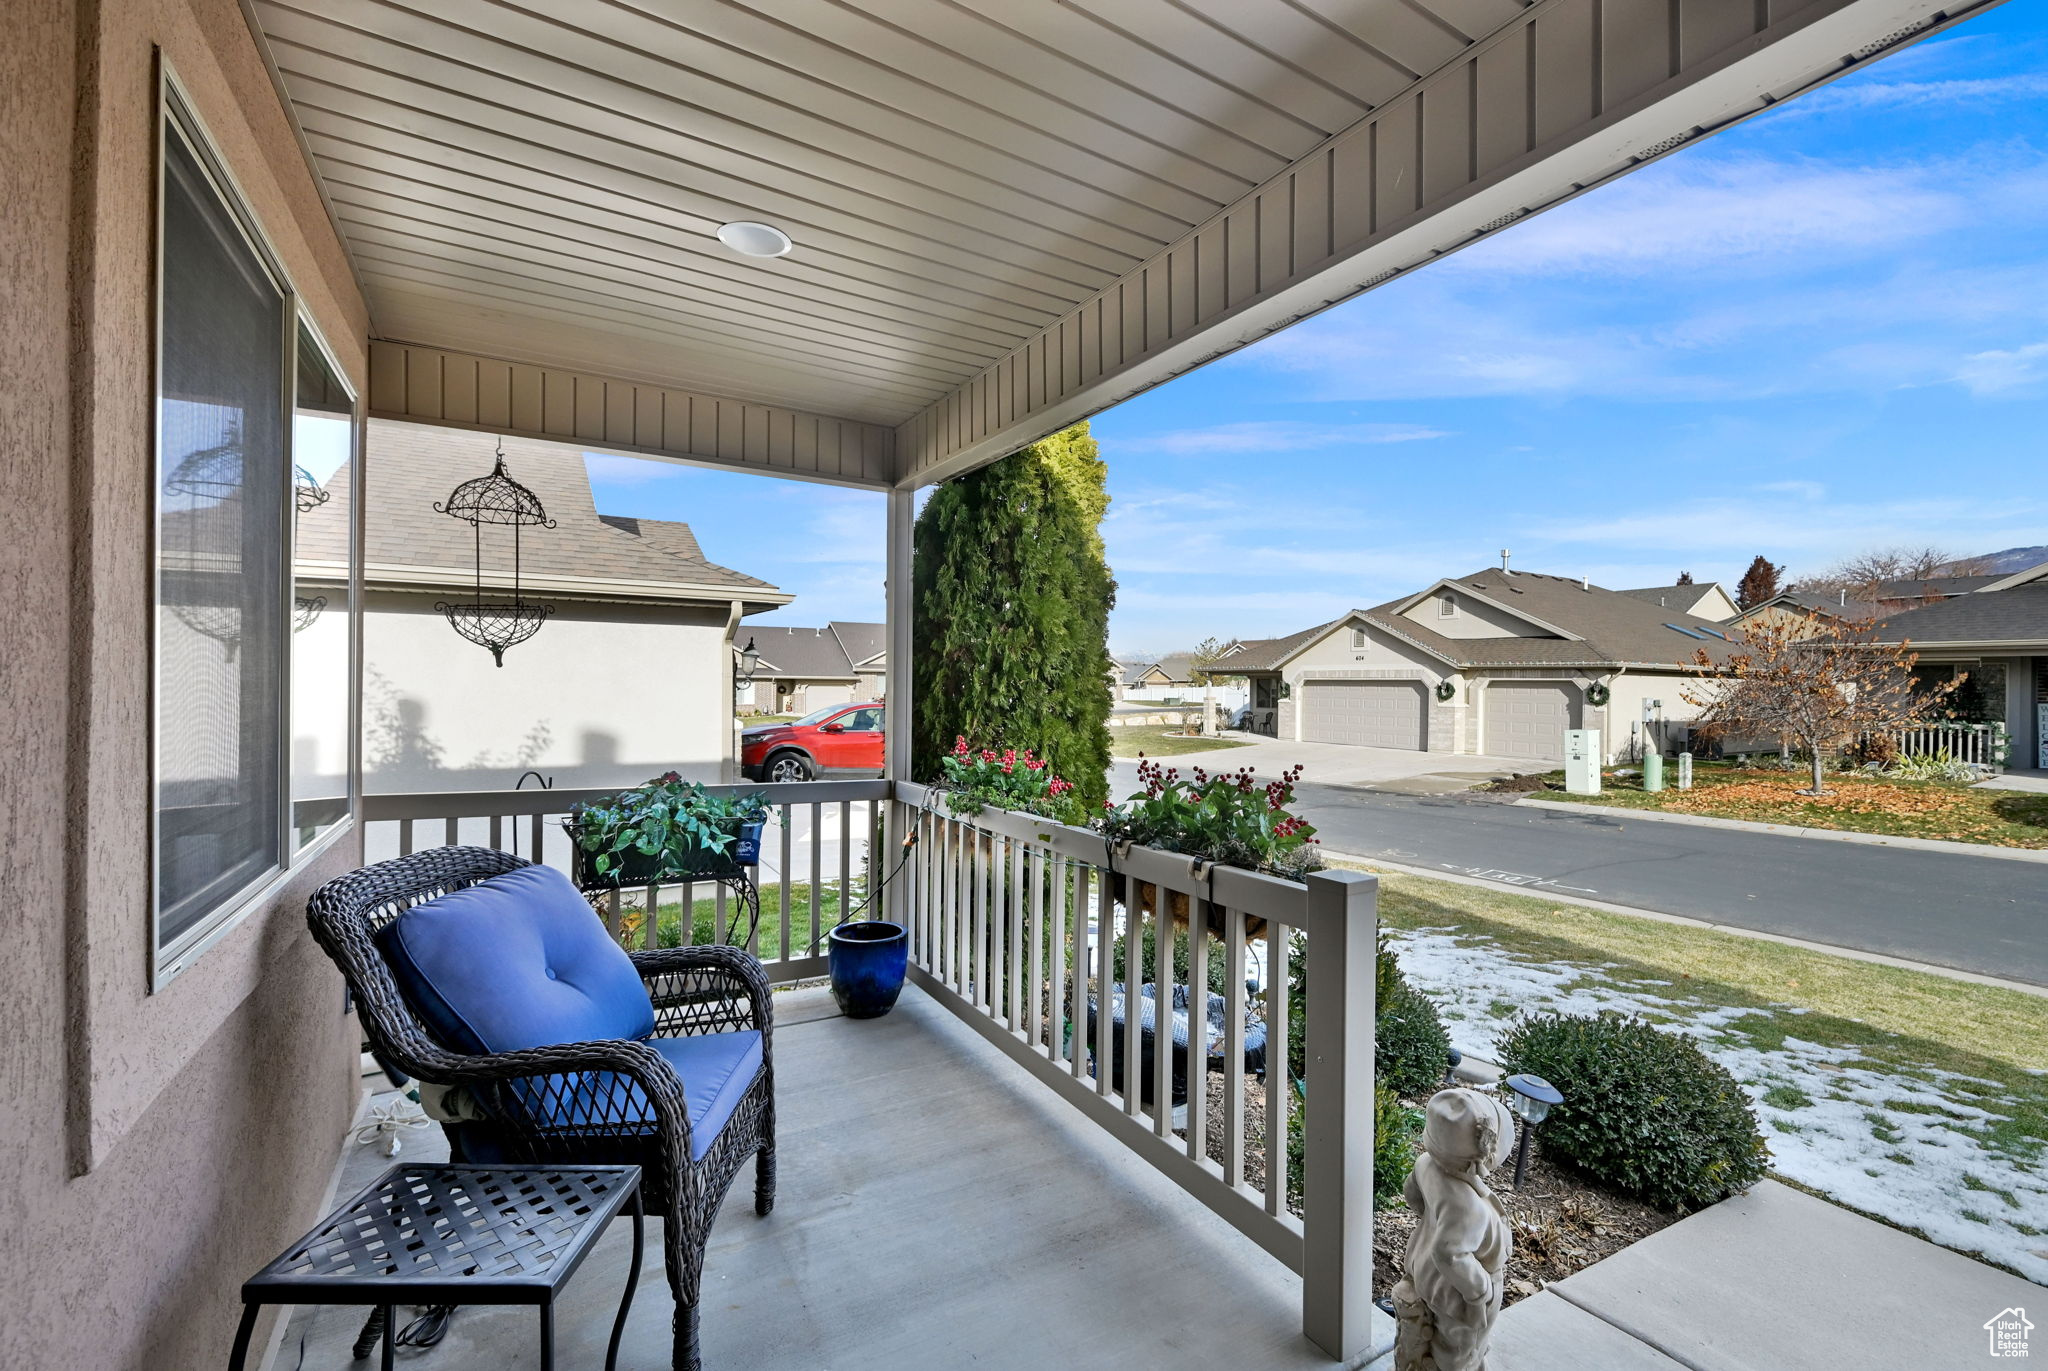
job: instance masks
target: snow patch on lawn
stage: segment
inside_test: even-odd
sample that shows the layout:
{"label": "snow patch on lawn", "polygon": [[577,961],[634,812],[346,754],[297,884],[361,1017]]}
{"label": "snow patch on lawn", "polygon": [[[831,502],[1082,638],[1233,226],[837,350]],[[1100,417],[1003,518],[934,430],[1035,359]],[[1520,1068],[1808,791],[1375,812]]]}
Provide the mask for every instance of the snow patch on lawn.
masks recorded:
{"label": "snow patch on lawn", "polygon": [[[1917,1229],[1944,1246],[1989,1257],[2039,1282],[2048,1283],[2048,1236],[2025,1234],[2018,1225],[2048,1230],[2048,1181],[2035,1161],[2001,1149],[1991,1130],[2009,1116],[1997,1111],[2005,1086],[1933,1067],[1910,1069],[1873,1061],[1867,1049],[1785,1038],[1779,1047],[1759,1047],[1745,1028],[1766,1028],[1777,1016],[1805,1012],[1786,1005],[1767,1010],[1706,1004],[1682,994],[1610,981],[1610,965],[1520,958],[1483,937],[1438,929],[1386,931],[1410,981],[1436,999],[1455,1045],[1492,1060],[1498,1035],[1522,1012],[1596,1013],[1605,1010],[1641,1015],[1671,1031],[1686,1033],[1740,1082],[1753,1099],[1777,1172],[1865,1212]],[[1796,1093],[1808,1102],[1787,1108],[1764,1098],[1776,1087],[1781,1101]]]}

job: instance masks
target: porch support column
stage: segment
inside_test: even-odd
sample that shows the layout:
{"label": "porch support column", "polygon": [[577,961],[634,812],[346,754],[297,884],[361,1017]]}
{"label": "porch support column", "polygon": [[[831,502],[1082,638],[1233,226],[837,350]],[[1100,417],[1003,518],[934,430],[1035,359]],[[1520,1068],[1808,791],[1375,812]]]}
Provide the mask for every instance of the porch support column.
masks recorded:
{"label": "porch support column", "polygon": [[1303,1332],[1324,1352],[1348,1366],[1369,1349],[1372,1307],[1375,976],[1378,878],[1360,871],[1323,871],[1308,876],[1306,948],[1308,990],[1304,1048],[1307,1089],[1304,1160]]}
{"label": "porch support column", "polygon": [[[914,488],[896,488],[887,492],[885,586],[886,652],[885,697],[885,777],[894,784],[911,780],[913,648],[912,628],[913,616],[912,583],[914,514]],[[908,809],[891,801],[886,807],[886,852],[877,855],[876,877],[897,869],[904,856]],[[882,903],[882,917],[909,926],[908,862],[903,862],[903,873],[890,882]]]}

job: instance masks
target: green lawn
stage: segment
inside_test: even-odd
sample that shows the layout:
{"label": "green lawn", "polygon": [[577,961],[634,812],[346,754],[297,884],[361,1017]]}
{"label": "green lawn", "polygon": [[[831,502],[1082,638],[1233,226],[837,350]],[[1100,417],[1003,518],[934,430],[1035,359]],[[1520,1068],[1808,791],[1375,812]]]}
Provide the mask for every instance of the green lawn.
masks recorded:
{"label": "green lawn", "polygon": [[1524,1012],[1617,1010],[1689,1033],[1740,1081],[1752,1099],[1781,1177],[1835,1201],[2040,1281],[2048,1280],[2048,1179],[2048,998],[1714,931],[1395,873],[1384,873],[1379,915],[1411,980],[1439,1002],[1455,1042],[1485,1054],[1500,1029]]}
{"label": "green lawn", "polygon": [[[1672,787],[1677,768],[1667,763],[1665,791],[1644,792],[1640,777],[1604,777],[1602,794],[1596,797],[1545,792],[1543,799],[1612,807],[1651,809],[1768,823],[2027,848],[2048,848],[2048,795],[1892,779],[1863,773],[1829,774],[1830,797],[1806,797],[1794,793],[1809,783],[1805,772],[1742,769],[1712,764],[1695,767],[1695,785],[1687,791]],[[1562,782],[1562,771],[1549,778]]]}
{"label": "green lawn", "polygon": [[[790,941],[794,955],[806,955],[814,948],[822,953],[826,933],[840,921],[840,899],[836,883],[825,886],[819,901],[818,917],[814,920],[809,883],[790,883]],[[781,888],[778,882],[760,888],[760,917],[757,951],[765,961],[782,956]],[[693,945],[722,940],[717,897],[707,885],[694,890]],[[681,934],[683,907],[680,898],[658,905],[659,946],[683,946]],[[644,922],[644,911],[636,906],[631,892],[627,893],[622,911],[622,942],[635,949],[642,945],[639,932]],[[856,873],[851,896],[853,918],[863,917],[864,879]],[[724,917],[729,922],[738,907],[737,901],[728,895]],[[665,886],[664,892],[680,893],[676,886]]]}
{"label": "green lawn", "polygon": [[1220,750],[1249,745],[1239,740],[1228,740],[1209,737],[1185,737],[1169,736],[1169,729],[1162,726],[1124,726],[1109,729],[1112,755],[1121,758],[1135,758],[1141,754],[1147,757],[1161,757]]}

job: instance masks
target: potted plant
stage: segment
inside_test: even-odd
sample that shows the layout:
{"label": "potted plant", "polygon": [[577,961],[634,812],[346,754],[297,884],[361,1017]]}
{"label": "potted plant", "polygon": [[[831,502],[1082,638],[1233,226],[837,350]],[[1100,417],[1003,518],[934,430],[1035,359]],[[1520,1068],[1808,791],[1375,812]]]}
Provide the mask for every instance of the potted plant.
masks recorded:
{"label": "potted plant", "polygon": [[672,770],[633,789],[620,792],[608,803],[575,806],[563,824],[575,843],[575,881],[581,889],[607,888],[703,878],[734,877],[758,863],[761,834],[769,811],[760,794],[729,796],[709,793]]}
{"label": "potted plant", "polygon": [[[1117,847],[1145,846],[1186,855],[1206,865],[1234,866],[1297,881],[1323,866],[1312,826],[1289,810],[1302,769],[1298,764],[1275,780],[1260,785],[1251,769],[1212,774],[1197,766],[1185,781],[1179,771],[1141,757],[1138,772],[1142,789],[1120,805],[1107,808],[1094,823]],[[1116,898],[1128,907],[1147,912],[1154,910],[1160,894],[1153,884],[1116,877]],[[1167,917],[1184,925],[1188,915],[1186,894],[1168,891]],[[1263,932],[1263,921],[1249,920],[1246,935],[1255,938]],[[1218,910],[1208,913],[1212,932],[1222,937]]]}

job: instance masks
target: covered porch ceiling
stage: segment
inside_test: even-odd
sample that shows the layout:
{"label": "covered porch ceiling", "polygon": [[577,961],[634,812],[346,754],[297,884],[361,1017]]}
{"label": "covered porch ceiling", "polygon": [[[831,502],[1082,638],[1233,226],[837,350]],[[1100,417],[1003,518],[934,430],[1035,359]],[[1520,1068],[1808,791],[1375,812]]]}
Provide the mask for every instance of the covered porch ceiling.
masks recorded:
{"label": "covered porch ceiling", "polygon": [[[246,0],[372,310],[372,413],[880,488],[944,480],[1994,4],[1921,0],[751,0]],[[731,221],[765,221],[794,241],[783,257],[744,258],[714,236]]]}

